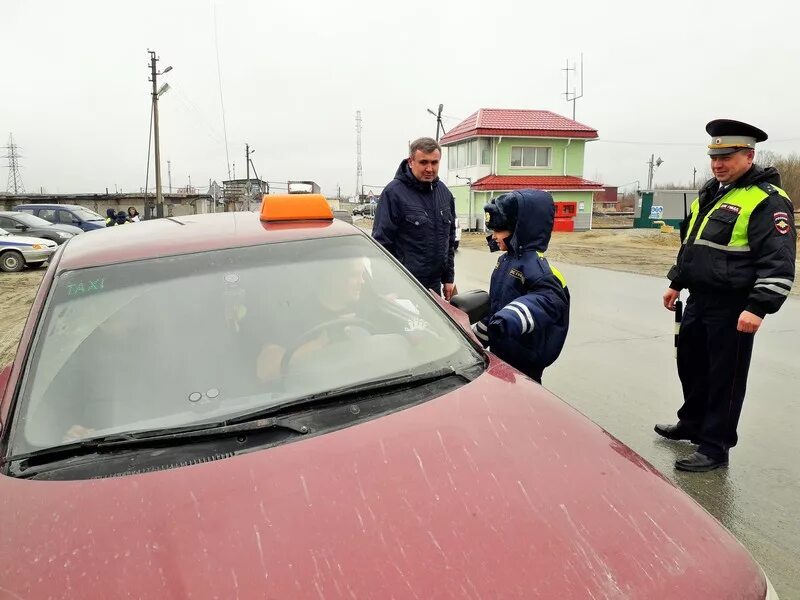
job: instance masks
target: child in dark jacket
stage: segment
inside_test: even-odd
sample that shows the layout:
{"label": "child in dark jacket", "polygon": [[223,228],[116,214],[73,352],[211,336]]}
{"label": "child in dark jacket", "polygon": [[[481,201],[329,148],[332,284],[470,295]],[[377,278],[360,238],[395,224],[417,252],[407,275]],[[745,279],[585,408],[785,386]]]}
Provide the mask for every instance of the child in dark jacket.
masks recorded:
{"label": "child in dark jacket", "polygon": [[551,194],[537,190],[521,190],[502,195],[484,206],[487,227],[494,232],[486,238],[491,251],[506,251],[499,259],[491,278],[490,289],[490,312],[483,320],[475,324],[474,331],[481,343],[499,357],[541,384],[544,369],[553,363],[561,352],[568,332],[570,297],[564,278],[558,270],[550,266],[544,255],[549,243],[554,222],[555,206]]}

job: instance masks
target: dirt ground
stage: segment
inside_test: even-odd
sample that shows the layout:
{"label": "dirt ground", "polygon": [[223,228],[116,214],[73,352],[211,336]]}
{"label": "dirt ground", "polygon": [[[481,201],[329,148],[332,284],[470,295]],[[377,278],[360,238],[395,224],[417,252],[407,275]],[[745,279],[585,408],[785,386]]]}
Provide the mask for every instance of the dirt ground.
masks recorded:
{"label": "dirt ground", "polygon": [[40,269],[15,273],[0,273],[0,366],[6,365],[12,360],[31,305],[45,270]]}
{"label": "dirt ground", "polygon": [[[677,232],[663,233],[656,229],[598,229],[586,232],[566,233],[555,232],[546,256],[556,265],[561,262],[664,277],[673,263],[680,244]],[[26,271],[19,273],[0,273],[0,366],[10,362],[16,351],[19,338],[44,270]],[[487,249],[484,234],[464,232],[460,245],[465,248]],[[369,232],[371,228],[371,221],[362,218],[356,224]],[[795,286],[792,295],[800,295],[800,286]],[[613,227],[619,224],[607,223]]]}

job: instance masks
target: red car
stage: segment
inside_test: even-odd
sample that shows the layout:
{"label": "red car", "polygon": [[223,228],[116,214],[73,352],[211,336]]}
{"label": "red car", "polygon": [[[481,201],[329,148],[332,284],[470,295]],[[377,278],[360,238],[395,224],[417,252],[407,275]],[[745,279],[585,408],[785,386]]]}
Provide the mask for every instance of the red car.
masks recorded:
{"label": "red car", "polygon": [[[74,238],[58,249],[38,291],[14,363],[1,372],[2,470],[0,477],[0,598],[506,598],[697,598],[762,600],[776,597],[758,564],[723,526],[634,452],[541,387],[482,349],[472,336],[466,314],[432,296],[364,232],[333,218],[322,197],[267,196],[261,213],[226,213],[162,219]],[[463,302],[476,317],[486,299],[479,294]]]}

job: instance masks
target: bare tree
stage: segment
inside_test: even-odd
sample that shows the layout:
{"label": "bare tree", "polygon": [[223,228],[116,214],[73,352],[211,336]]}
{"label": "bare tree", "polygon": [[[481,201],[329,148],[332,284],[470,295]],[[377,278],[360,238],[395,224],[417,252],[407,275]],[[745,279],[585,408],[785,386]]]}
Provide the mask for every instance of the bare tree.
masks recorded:
{"label": "bare tree", "polygon": [[793,153],[788,155],[783,155],[770,151],[757,152],[756,159],[756,163],[763,167],[775,167],[781,176],[781,186],[793,200],[796,203],[800,202],[800,154]]}

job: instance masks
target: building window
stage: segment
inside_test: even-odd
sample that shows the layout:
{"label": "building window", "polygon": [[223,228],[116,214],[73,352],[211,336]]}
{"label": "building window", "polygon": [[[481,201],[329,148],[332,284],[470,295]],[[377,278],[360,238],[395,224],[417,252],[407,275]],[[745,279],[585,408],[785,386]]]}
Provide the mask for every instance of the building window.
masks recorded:
{"label": "building window", "polygon": [[479,143],[480,165],[490,165],[492,157],[491,148],[492,147],[491,138],[479,138]]}
{"label": "building window", "polygon": [[526,168],[545,168],[550,167],[551,148],[547,147],[528,147],[514,146],[511,150],[511,167]]}
{"label": "building window", "polygon": [[449,146],[448,149],[448,169],[452,170],[457,167],[457,146]]}
{"label": "building window", "polygon": [[457,145],[458,151],[458,160],[457,167],[460,168],[466,167],[468,164],[468,146],[465,142]]}

